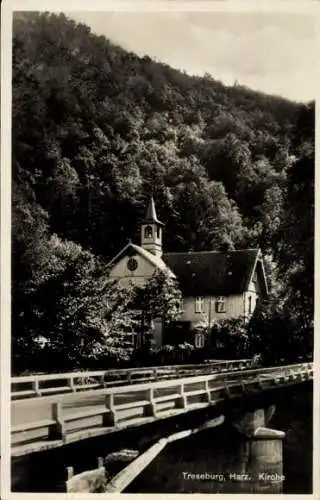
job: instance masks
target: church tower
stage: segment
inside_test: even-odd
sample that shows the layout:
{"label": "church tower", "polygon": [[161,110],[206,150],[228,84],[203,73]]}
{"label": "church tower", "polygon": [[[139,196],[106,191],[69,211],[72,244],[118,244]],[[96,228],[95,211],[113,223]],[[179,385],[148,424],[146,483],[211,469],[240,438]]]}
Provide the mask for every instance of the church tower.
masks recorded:
{"label": "church tower", "polygon": [[148,205],[146,215],[141,227],[141,247],[146,250],[158,257],[162,257],[162,229],[164,224],[157,219],[154,200],[153,197],[151,197]]}

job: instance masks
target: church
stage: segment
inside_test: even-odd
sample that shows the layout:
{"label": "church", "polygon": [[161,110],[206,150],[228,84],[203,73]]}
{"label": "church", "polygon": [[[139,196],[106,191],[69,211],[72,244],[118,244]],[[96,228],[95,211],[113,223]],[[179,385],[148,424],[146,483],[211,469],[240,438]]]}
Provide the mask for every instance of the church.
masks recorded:
{"label": "church", "polygon": [[181,319],[165,329],[161,321],[155,321],[153,334],[156,347],[166,344],[173,345],[188,342],[200,349],[204,344],[204,335],[200,333],[199,325],[209,326],[218,320],[243,317],[246,321],[250,319],[260,299],[267,297],[268,291],[262,256],[260,249],[252,249],[228,251],[210,251],[167,253],[163,251],[162,240],[164,225],[157,217],[154,199],[150,198],[145,217],[141,226],[141,245],[136,245],[130,242],[109,262],[111,277],[119,281],[122,286],[126,286],[131,282],[139,284],[150,278],[157,269],[168,272],[170,276],[176,278],[183,297],[181,305]]}

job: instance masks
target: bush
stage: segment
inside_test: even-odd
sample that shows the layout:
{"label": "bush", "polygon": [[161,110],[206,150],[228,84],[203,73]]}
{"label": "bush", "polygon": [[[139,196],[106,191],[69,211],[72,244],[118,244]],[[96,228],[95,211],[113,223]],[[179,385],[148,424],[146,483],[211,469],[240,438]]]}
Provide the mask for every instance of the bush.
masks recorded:
{"label": "bush", "polygon": [[184,343],[176,346],[170,345],[164,345],[159,348],[154,348],[148,349],[142,348],[135,351],[131,361],[134,366],[150,366],[167,365],[190,364],[195,363],[195,348],[190,344]]}
{"label": "bush", "polygon": [[238,359],[251,357],[250,340],[250,336],[248,332],[248,327],[244,319],[240,318],[224,320],[218,322],[213,325],[209,334],[208,345],[208,356],[217,359]]}

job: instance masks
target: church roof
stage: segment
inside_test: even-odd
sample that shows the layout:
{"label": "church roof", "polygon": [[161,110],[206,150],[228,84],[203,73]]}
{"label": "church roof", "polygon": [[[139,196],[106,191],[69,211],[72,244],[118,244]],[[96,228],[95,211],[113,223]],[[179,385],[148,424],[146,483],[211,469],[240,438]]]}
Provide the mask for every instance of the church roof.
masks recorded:
{"label": "church roof", "polygon": [[257,262],[260,262],[259,268],[259,274],[262,279],[262,284],[265,294],[267,293],[267,288],[262,261],[260,259],[260,249],[248,249],[246,250],[228,251],[224,252],[220,251],[212,251],[181,253],[164,253],[162,258],[178,279],[182,293],[188,296],[222,295],[222,296],[242,293],[247,290],[250,281],[256,268]]}
{"label": "church roof", "polygon": [[162,226],[164,226],[164,224],[157,219],[156,211],[155,209],[155,205],[153,197],[151,197],[148,204],[146,214],[144,221],[146,223],[154,223],[154,222]]}

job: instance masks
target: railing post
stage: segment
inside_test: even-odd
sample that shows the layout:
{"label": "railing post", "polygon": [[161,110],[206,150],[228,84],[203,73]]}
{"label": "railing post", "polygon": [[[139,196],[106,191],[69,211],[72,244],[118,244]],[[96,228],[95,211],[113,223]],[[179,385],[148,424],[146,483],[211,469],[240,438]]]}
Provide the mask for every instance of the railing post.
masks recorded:
{"label": "railing post", "polygon": [[72,391],[72,392],[76,392],[76,388],[74,384],[74,377],[71,376],[68,381],[68,385]]}
{"label": "railing post", "polygon": [[153,372],[154,376],[154,377],[155,382],[158,378],[158,373],[157,368],[154,368]]}
{"label": "railing post", "polygon": [[205,388],[207,396],[207,400],[209,404],[211,401],[211,392],[209,384],[209,380],[207,379],[206,378],[205,384]]}
{"label": "railing post", "polygon": [[294,369],[290,369],[289,372],[289,380],[295,380],[296,376]]}
{"label": "railing post", "polygon": [[106,397],[105,401],[106,407],[109,411],[106,412],[103,416],[103,426],[108,426],[106,427],[112,426],[116,426],[117,422],[117,417],[115,408],[114,403],[114,394],[107,394]]}
{"label": "railing post", "polygon": [[245,382],[242,378],[241,380],[241,387],[244,395],[248,394],[248,391],[245,385]]}
{"label": "railing post", "polygon": [[65,442],[66,435],[65,422],[63,421],[62,412],[62,406],[60,402],[56,402],[52,404],[52,419],[55,420],[55,424],[49,429],[49,439],[54,439],[52,440],[61,439]]}
{"label": "railing post", "polygon": [[307,380],[309,379],[309,369],[308,364],[304,371],[304,379]]}
{"label": "railing post", "polygon": [[263,388],[262,380],[260,375],[258,375],[257,380],[257,384],[260,390],[264,389]]}
{"label": "railing post", "polygon": [[150,403],[144,407],[144,416],[151,416],[156,417],[156,405],[154,399],[154,391],[152,387],[147,390],[147,398]]}
{"label": "railing post", "polygon": [[74,470],[72,466],[68,466],[67,469],[67,480],[73,479],[72,478],[74,475]]}
{"label": "railing post", "polygon": [[229,387],[227,383],[227,380],[224,379],[223,382],[224,382],[225,392],[226,397],[230,397],[231,396],[231,392]]}
{"label": "railing post", "polygon": [[105,374],[104,374],[100,376],[100,383],[102,387],[106,387],[105,376]]}
{"label": "railing post", "polygon": [[176,407],[179,408],[186,408],[187,404],[186,396],[184,390],[184,384],[180,384],[179,392],[180,396],[177,398],[176,403]]}
{"label": "railing post", "polygon": [[39,386],[39,380],[34,380],[32,383],[32,387],[35,392],[37,396],[41,396],[41,394]]}

